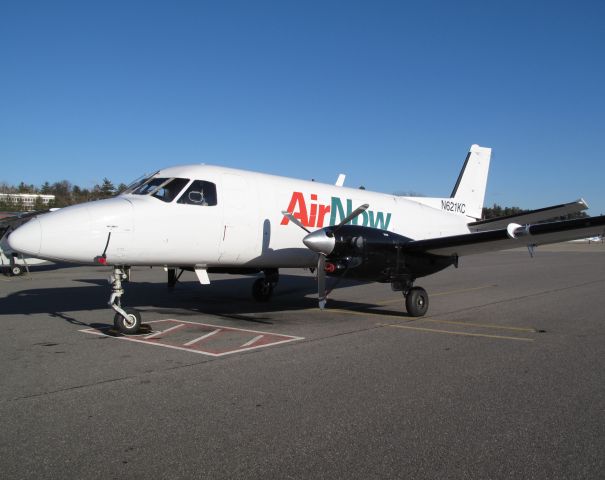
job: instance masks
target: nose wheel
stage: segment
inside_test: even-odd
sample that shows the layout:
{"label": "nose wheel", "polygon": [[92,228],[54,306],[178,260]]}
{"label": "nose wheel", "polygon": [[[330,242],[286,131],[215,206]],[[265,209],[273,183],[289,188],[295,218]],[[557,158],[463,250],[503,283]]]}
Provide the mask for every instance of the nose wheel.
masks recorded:
{"label": "nose wheel", "polygon": [[137,311],[128,307],[127,309],[123,309],[127,316],[124,316],[120,313],[116,313],[114,317],[114,327],[119,331],[124,334],[136,334],[140,330],[141,324],[141,314]]}
{"label": "nose wheel", "polygon": [[128,335],[133,335],[139,332],[141,325],[141,314],[136,310],[129,308],[122,308],[121,303],[121,298],[124,293],[122,282],[129,278],[129,267],[114,266],[113,272],[109,280],[111,285],[112,291],[108,304],[116,313],[114,317],[114,327],[121,333]]}
{"label": "nose wheel", "polygon": [[12,276],[18,276],[22,275],[23,271],[22,267],[20,265],[16,265],[16,264],[10,267],[10,272]]}

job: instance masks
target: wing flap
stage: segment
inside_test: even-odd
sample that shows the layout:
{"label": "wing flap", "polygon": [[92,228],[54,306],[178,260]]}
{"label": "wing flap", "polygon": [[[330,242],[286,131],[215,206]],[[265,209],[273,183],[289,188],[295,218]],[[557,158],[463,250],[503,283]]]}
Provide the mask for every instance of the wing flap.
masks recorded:
{"label": "wing flap", "polygon": [[505,216],[474,222],[468,224],[469,229],[473,232],[492,230],[506,227],[509,223],[527,224],[534,223],[582,211],[587,209],[588,205],[582,198],[577,201],[559,205],[547,207],[518,214]]}
{"label": "wing flap", "polygon": [[436,255],[449,256],[455,255],[462,256],[516,248],[530,245],[537,246],[551,243],[555,243],[605,234],[605,216],[599,216],[572,220],[522,226],[509,223],[509,228],[464,234],[453,236],[411,241],[402,246],[405,253],[428,253]]}

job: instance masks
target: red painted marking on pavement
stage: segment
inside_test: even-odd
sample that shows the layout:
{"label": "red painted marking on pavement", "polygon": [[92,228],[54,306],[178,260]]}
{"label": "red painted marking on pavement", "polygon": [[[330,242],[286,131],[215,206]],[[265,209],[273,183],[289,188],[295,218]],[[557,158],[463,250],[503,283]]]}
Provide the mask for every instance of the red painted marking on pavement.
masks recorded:
{"label": "red painted marking on pavement", "polygon": [[[161,331],[139,336],[111,335],[107,337],[133,342],[202,354],[217,357],[250,350],[287,343],[304,339],[303,337],[299,337],[274,333],[230,327],[172,319],[166,319],[146,322],[148,324],[160,324],[165,323],[176,324]],[[232,334],[238,334],[241,338],[241,333],[248,333],[252,338],[243,344],[231,347],[217,348],[218,344],[213,347],[212,343],[217,341],[219,336],[222,340],[223,344],[236,341],[237,337],[231,338]],[[78,331],[103,336],[107,335],[102,331],[92,328]],[[192,339],[183,343],[182,336],[192,333]],[[175,338],[180,338],[179,343],[174,343],[175,339],[173,335],[178,329],[179,335]],[[168,334],[168,338],[164,338],[163,334]],[[199,332],[205,332],[201,337]],[[107,330],[112,329],[108,326]]]}

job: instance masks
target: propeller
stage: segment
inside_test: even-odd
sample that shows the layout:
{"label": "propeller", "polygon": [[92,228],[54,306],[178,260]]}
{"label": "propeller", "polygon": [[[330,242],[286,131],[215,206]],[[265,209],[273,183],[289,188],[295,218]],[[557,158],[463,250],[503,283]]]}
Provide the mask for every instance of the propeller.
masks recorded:
{"label": "propeller", "polygon": [[293,214],[287,211],[282,211],[282,214],[286,217],[292,222],[304,230],[308,233],[311,233]]}
{"label": "propeller", "polygon": [[327,256],[334,250],[335,242],[334,234],[341,228],[369,208],[369,204],[363,204],[354,210],[337,225],[333,227],[324,227],[311,233],[292,213],[282,210],[282,214],[295,224],[304,230],[308,233],[303,239],[303,243],[311,250],[319,254],[317,268],[318,294],[319,308],[323,309],[327,302],[325,265]]}

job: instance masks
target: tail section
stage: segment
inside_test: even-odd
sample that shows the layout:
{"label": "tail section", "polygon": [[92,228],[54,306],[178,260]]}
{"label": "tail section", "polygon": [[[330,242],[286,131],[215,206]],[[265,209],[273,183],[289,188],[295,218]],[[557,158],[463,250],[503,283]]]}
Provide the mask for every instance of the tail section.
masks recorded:
{"label": "tail section", "polygon": [[471,218],[475,220],[481,219],[491,155],[491,148],[487,148],[476,145],[472,145],[466,159],[453,190],[450,198],[434,198],[406,196],[405,198],[427,206]]}
{"label": "tail section", "polygon": [[472,145],[451,195],[451,199],[453,204],[458,206],[466,216],[478,219],[482,218],[482,212],[486,188],[491,155],[491,148],[482,147],[476,145]]}

